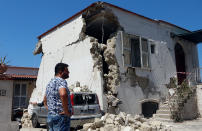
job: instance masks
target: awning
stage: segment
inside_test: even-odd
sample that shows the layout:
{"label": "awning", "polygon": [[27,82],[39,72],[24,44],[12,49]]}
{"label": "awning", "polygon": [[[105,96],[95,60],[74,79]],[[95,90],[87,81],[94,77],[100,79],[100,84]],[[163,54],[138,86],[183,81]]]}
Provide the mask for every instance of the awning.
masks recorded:
{"label": "awning", "polygon": [[182,38],[193,42],[197,44],[201,42],[202,42],[202,29],[200,30],[199,30],[187,33],[175,35]]}

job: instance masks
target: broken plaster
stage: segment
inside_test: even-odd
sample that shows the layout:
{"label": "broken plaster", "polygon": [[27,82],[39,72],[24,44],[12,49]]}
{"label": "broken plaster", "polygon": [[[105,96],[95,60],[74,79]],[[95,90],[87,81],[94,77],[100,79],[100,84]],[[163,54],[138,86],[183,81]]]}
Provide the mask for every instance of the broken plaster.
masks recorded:
{"label": "broken plaster", "polygon": [[[97,39],[91,37],[92,47],[90,50],[92,57],[94,61],[94,68],[96,68],[103,73],[105,94],[107,99],[108,105],[108,109],[106,110],[110,111],[109,110],[111,111],[112,109],[109,109],[109,108],[113,108],[112,112],[116,110],[115,108],[119,108],[117,106],[120,102],[120,100],[116,97],[117,93],[117,88],[120,84],[120,75],[119,68],[117,60],[115,56],[115,44],[116,40],[114,36],[113,38],[108,40],[107,43],[107,45],[98,43]],[[107,75],[106,72],[103,72],[103,57],[108,66],[108,67],[109,70]],[[102,56],[101,52],[104,51],[103,55]]]}

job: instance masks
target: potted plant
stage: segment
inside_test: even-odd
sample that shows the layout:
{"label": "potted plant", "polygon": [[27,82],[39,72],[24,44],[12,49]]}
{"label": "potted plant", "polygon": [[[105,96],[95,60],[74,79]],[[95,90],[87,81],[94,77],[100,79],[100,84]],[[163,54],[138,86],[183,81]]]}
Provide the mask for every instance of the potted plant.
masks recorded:
{"label": "potted plant", "polygon": [[1,56],[0,67],[0,74],[3,74],[5,71],[6,73],[7,67],[8,62],[6,62],[6,56],[2,57]]}

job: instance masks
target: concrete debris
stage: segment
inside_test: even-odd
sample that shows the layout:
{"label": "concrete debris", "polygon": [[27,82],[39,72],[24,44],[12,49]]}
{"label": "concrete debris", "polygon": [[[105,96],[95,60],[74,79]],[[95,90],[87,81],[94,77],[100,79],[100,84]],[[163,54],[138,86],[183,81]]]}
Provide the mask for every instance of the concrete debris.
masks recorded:
{"label": "concrete debris", "polygon": [[134,115],[123,113],[125,112],[121,112],[117,115],[107,113],[99,119],[97,117],[94,123],[88,123],[83,125],[83,129],[79,130],[82,131],[171,131],[171,128],[172,127],[163,125],[160,121],[156,121],[148,119],[146,119],[142,116],[138,115],[132,116]]}
{"label": "concrete debris", "polygon": [[94,59],[94,64],[93,68],[96,68],[96,66],[98,70],[102,71],[102,65],[103,67],[102,59],[101,50],[102,52],[105,48],[106,50],[106,45],[102,44],[99,44],[97,40],[98,39],[96,39],[92,37],[90,41],[91,41],[92,45],[91,49],[90,50],[90,51],[92,55],[93,61]]}
{"label": "concrete debris", "polygon": [[81,87],[80,82],[77,81],[76,83],[68,87],[71,93],[72,92],[93,92],[91,91],[90,91],[87,85],[82,86]]}
{"label": "concrete debris", "polygon": [[115,56],[115,42],[116,40],[114,36],[113,38],[108,40],[107,43],[107,47],[104,51],[104,58],[109,67],[108,66],[109,70],[109,73],[104,75],[106,82],[106,88],[114,94],[117,94],[117,88],[116,88],[120,83],[119,84],[120,80],[120,75],[119,68],[117,60]]}
{"label": "concrete debris", "polygon": [[107,96],[108,106],[117,107],[119,103],[120,105],[121,101],[113,95],[111,93],[107,94],[106,98]]}
{"label": "concrete debris", "polygon": [[27,109],[24,109],[22,118],[21,119],[21,123],[23,128],[32,127],[31,114],[30,116]]}
{"label": "concrete debris", "polygon": [[[90,50],[92,57],[94,61],[94,66],[92,67],[96,68],[102,72],[103,72],[103,78],[105,82],[105,92],[104,92],[106,96],[108,104],[108,112],[112,113],[116,113],[116,108],[118,108],[118,104],[120,104],[120,101],[117,97],[116,99],[117,93],[117,86],[119,86],[120,82],[120,75],[119,68],[117,60],[115,56],[115,46],[116,38],[114,37],[110,39],[107,40],[107,45],[99,43],[98,43],[97,39],[96,39],[92,37],[91,39],[92,47]],[[108,67],[107,68],[108,71],[104,71],[103,66],[103,62],[107,62],[106,63]]]}
{"label": "concrete debris", "polygon": [[33,53],[35,55],[40,54],[42,51],[42,43],[39,39],[38,43],[37,43]]}
{"label": "concrete debris", "polygon": [[97,39],[99,43],[105,43],[106,45],[107,40],[112,37],[116,34],[117,30],[121,29],[117,16],[115,15],[111,9],[106,6],[101,2],[97,2],[94,7],[89,8],[84,12],[82,14],[83,19],[84,19],[86,24],[85,28],[86,30],[84,31],[86,35],[91,36]]}

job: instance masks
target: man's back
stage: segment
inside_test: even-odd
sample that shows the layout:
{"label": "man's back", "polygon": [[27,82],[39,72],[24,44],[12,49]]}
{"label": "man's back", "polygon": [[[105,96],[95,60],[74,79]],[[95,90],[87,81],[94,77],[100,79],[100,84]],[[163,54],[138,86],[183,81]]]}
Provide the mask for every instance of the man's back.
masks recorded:
{"label": "man's back", "polygon": [[69,131],[70,127],[71,108],[70,92],[69,91],[67,87],[67,83],[65,79],[69,78],[69,74],[68,65],[64,63],[57,63],[55,67],[55,78],[51,79],[46,88],[46,92],[44,98],[44,104],[45,106],[48,110],[48,115],[47,120],[48,126],[50,131]]}
{"label": "man's back", "polygon": [[59,91],[60,88],[67,88],[67,82],[63,79],[59,77],[56,77],[52,79],[51,80],[47,86],[46,89],[47,104],[49,112],[49,114],[54,115],[56,115],[62,112],[63,112],[62,102],[61,101]]}

